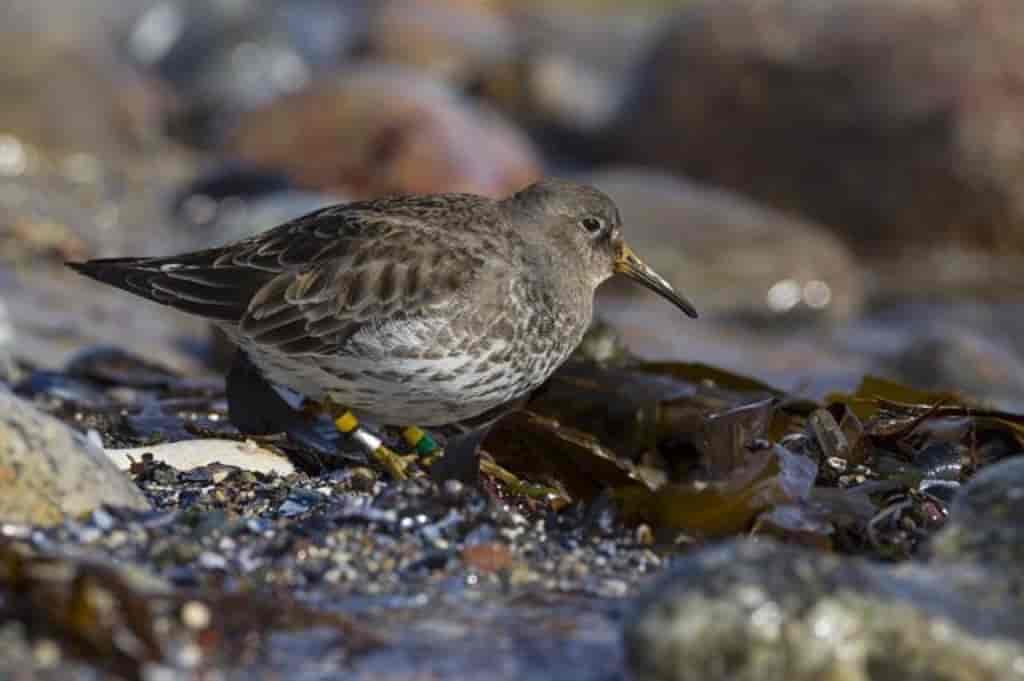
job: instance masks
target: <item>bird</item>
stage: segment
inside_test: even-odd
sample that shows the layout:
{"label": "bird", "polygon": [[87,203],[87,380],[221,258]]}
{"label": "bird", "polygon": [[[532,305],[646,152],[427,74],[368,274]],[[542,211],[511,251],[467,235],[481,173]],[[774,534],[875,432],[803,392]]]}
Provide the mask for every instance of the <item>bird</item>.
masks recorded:
{"label": "bird", "polygon": [[428,431],[464,436],[474,456],[488,428],[542,385],[578,346],[592,321],[595,288],[620,273],[662,296],[691,318],[698,315],[693,305],[631,250],[624,239],[622,219],[613,200],[596,188],[562,179],[546,178],[501,199],[462,193],[398,195],[328,206],[296,218],[254,236],[219,246],[168,257],[111,258],[66,263],[78,273],[153,301],[212,321],[236,344],[258,374],[270,383],[290,389],[332,416],[341,432],[351,433],[397,477],[404,477],[404,465],[362,421],[404,428],[405,440],[422,452],[438,448]]}

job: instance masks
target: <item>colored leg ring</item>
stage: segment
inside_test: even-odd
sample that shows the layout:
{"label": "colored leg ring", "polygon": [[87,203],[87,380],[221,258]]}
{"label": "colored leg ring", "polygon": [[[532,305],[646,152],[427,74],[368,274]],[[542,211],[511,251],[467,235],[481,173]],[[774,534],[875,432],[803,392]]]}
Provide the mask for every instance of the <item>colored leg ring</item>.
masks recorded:
{"label": "colored leg ring", "polygon": [[335,418],[334,423],[336,428],[343,433],[351,436],[365,448],[397,479],[404,479],[408,476],[405,472],[405,464],[399,456],[383,445],[381,439],[360,426],[358,419],[350,410],[345,410],[341,415]]}
{"label": "colored leg ring", "polygon": [[419,428],[415,426],[408,426],[403,431],[403,436],[407,443],[414,448],[419,455],[423,456],[427,456],[436,452],[439,448],[436,442],[429,435]]}

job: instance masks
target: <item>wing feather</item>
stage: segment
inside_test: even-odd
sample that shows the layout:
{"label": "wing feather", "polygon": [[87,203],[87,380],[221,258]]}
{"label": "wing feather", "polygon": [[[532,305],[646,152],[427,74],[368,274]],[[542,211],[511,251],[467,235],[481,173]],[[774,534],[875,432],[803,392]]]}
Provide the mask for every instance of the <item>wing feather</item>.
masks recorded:
{"label": "wing feather", "polygon": [[[423,263],[434,261],[430,250],[409,250],[406,258],[381,260],[372,255],[373,244],[366,244],[370,254],[355,268],[350,266],[351,260],[345,259],[318,264],[298,275],[283,273],[262,288],[255,296],[240,326],[241,332],[258,345],[277,348],[282,351],[330,354],[341,352],[346,343],[368,325],[386,320],[400,323],[429,313],[430,306],[469,287],[484,265],[482,259],[464,254],[454,255],[429,268]],[[305,285],[311,279],[319,285]],[[286,318],[287,324],[278,323]]]}
{"label": "wing feather", "polygon": [[333,206],[315,211],[253,237],[220,247],[167,258],[120,258],[69,264],[79,272],[162,304],[233,325],[253,342],[288,352],[334,353],[365,326],[387,319],[412,318],[471,284],[484,264],[479,254],[453,247],[438,238],[437,224],[442,212],[454,216],[451,238],[458,240],[460,225],[468,227],[494,216],[495,204],[486,198],[468,195],[449,195],[445,197],[406,197]]}

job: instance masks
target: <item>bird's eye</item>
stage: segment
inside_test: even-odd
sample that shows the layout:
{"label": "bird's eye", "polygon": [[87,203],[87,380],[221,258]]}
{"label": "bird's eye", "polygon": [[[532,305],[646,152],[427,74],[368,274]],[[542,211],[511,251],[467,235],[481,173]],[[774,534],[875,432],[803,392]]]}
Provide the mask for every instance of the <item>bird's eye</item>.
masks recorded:
{"label": "bird's eye", "polygon": [[600,234],[604,229],[605,224],[603,220],[595,217],[586,217],[581,220],[580,224],[583,229],[593,236]]}

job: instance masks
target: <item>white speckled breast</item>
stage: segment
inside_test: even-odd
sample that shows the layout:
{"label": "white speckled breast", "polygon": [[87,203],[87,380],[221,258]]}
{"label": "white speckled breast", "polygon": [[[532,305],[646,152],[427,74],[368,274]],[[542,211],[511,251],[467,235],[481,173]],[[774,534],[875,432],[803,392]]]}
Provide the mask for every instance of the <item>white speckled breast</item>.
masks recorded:
{"label": "white speckled breast", "polygon": [[[227,328],[269,380],[313,399],[328,398],[353,410],[359,417],[379,424],[436,426],[465,421],[518,398],[539,387],[569,355],[581,339],[591,319],[590,305],[552,309],[532,308],[535,315],[546,315],[545,323],[523,314],[517,295],[511,290],[506,306],[494,310],[494,325],[509,316],[514,319],[512,335],[468,338],[452,333],[451,315],[440,309],[437,317],[402,323],[388,322],[369,326],[353,338],[345,354],[333,356],[285,355],[251,343]],[[402,356],[394,351],[400,347],[429,347],[434,351],[419,357]],[[538,328],[547,329],[546,333],[537,333]]]}

